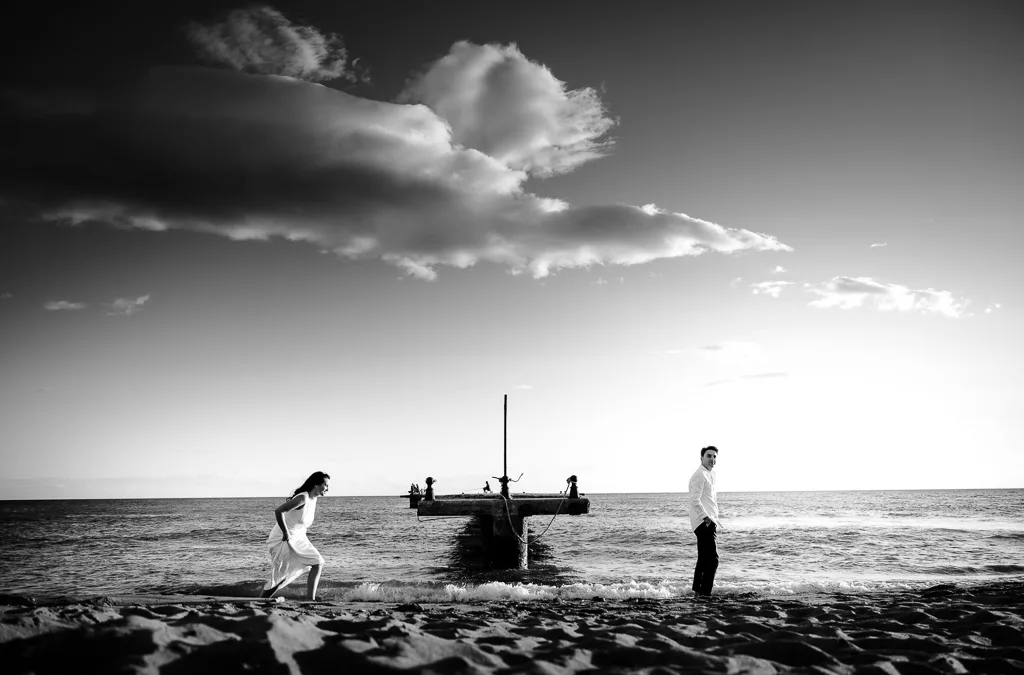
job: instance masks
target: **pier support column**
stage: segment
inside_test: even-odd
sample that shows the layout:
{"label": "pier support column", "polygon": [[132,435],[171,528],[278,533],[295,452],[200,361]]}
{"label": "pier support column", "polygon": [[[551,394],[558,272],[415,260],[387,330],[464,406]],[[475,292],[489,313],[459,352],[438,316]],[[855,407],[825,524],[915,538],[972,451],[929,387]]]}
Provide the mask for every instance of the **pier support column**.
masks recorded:
{"label": "pier support column", "polygon": [[490,566],[496,568],[513,568],[526,569],[528,565],[528,550],[526,542],[528,533],[528,524],[526,518],[522,516],[512,515],[510,527],[509,518],[503,513],[493,518],[492,537],[490,544]]}

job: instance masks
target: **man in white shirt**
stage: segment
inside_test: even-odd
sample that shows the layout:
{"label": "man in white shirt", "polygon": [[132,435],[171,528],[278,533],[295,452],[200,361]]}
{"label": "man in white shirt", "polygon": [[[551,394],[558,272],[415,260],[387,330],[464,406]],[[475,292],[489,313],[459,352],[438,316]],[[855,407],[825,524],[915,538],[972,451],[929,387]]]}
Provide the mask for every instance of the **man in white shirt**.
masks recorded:
{"label": "man in white shirt", "polygon": [[693,590],[696,596],[710,596],[719,560],[716,541],[716,534],[719,522],[714,468],[717,460],[718,449],[714,446],[708,446],[701,449],[701,464],[689,480],[689,511],[691,528],[696,536],[698,551],[693,584]]}

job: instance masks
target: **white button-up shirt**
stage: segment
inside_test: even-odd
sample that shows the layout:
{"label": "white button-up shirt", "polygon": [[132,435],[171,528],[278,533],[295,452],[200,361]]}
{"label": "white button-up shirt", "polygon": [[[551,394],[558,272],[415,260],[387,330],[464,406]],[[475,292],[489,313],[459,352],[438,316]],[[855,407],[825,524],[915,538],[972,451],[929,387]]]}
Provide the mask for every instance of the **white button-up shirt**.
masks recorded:
{"label": "white button-up shirt", "polygon": [[716,474],[700,465],[689,480],[689,512],[691,527],[691,531],[696,529],[702,522],[705,516],[710,518],[718,526],[719,520],[715,482]]}

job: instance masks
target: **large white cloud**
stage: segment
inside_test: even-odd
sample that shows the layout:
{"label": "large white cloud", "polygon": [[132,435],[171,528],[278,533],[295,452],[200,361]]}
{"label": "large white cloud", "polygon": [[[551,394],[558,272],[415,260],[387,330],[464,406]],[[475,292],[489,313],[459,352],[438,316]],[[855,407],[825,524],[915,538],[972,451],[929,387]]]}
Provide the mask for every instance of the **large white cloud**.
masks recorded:
{"label": "large white cloud", "polygon": [[[115,98],[95,99],[90,105],[69,107],[56,102],[8,108],[0,132],[6,160],[0,167],[0,195],[33,202],[53,217],[76,223],[95,221],[148,230],[184,229],[213,233],[236,239],[280,238],[309,243],[351,258],[382,258],[416,277],[432,279],[441,265],[465,268],[484,260],[542,277],[557,269],[602,264],[634,264],[713,251],[791,250],[774,237],[648,206],[611,205],[575,207],[556,199],[541,198],[522,190],[529,173],[559,170],[593,156],[599,144],[593,129],[576,137],[555,124],[545,136],[532,133],[539,117],[502,135],[495,130],[493,154],[456,139],[456,125],[427,105],[378,102],[293,78],[204,68],[154,69],[139,85]],[[487,86],[509,87],[561,119],[572,119],[573,105],[557,113],[547,71],[528,64],[512,47],[498,51],[521,73],[508,84],[501,78],[490,78]],[[535,91],[520,85],[527,73],[544,81]],[[448,116],[461,115],[453,99],[444,99]],[[456,61],[468,69],[476,68],[477,59]],[[472,50],[472,46],[456,45],[453,55]]]}
{"label": "large white cloud", "polygon": [[869,277],[846,277],[840,276],[808,289],[821,297],[809,303],[814,307],[850,309],[865,306],[872,306],[880,310],[897,311],[916,311],[941,314],[949,317],[958,318],[964,315],[967,302],[954,296],[951,292],[931,289],[917,290],[897,284],[881,282]]}
{"label": "large white cloud", "polygon": [[478,45],[458,41],[449,53],[411,83],[400,100],[425,103],[450,125],[455,143],[482,151],[508,167],[543,176],[569,171],[582,163],[601,156],[610,148],[611,142],[602,138],[615,123],[608,117],[598,94],[591,88],[570,90],[543,65],[528,60],[515,45]]}

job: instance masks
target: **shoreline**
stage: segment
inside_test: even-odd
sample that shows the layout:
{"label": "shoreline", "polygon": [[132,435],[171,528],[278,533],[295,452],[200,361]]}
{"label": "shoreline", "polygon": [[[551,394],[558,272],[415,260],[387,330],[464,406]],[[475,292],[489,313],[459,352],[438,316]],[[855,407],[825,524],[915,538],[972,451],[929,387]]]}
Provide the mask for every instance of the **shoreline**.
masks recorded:
{"label": "shoreline", "polygon": [[0,595],[0,659],[17,673],[58,671],[77,663],[101,672],[222,671],[314,673],[325,672],[522,672],[567,673],[584,671],[777,673],[798,672],[871,673],[1024,673],[1024,582],[997,582],[968,588],[946,584],[919,591],[861,594],[833,593],[802,597],[760,597],[750,594],[712,596],[710,601],[693,598],[608,600],[603,598],[512,601],[417,602],[264,600],[248,597],[132,595],[35,600]]}
{"label": "shoreline", "polygon": [[[406,597],[405,593],[369,595],[361,593],[365,586],[390,588],[387,583],[353,582],[332,586],[330,580],[320,585],[318,604],[347,605],[381,605],[411,603],[426,605],[520,602],[529,603],[589,601],[596,598],[608,602],[647,600],[669,603],[694,599],[688,588],[684,593],[665,595],[661,586],[651,586],[644,594],[624,595],[617,592],[615,587],[595,584],[593,590],[584,593],[574,584],[549,586],[530,582],[508,581],[499,584],[510,589],[540,589],[552,592],[548,594],[502,594],[479,596],[460,593],[465,588],[486,587],[494,582],[469,583],[465,586],[455,582],[449,584],[455,591],[432,587]],[[948,588],[962,594],[1024,593],[1024,574],[994,578],[953,579],[939,583],[899,584],[885,588],[859,587],[855,586],[779,592],[716,585],[715,598],[722,601],[751,599],[815,603],[837,598],[860,598],[882,600],[946,592]],[[257,602],[264,583],[259,580],[239,584],[212,586],[191,591],[164,591],[57,593],[7,592],[0,589],[0,607],[20,606],[53,606],[98,602],[114,605],[228,602]],[[305,603],[305,584],[302,578],[281,590],[274,599],[299,604]],[[681,588],[689,586],[689,580],[676,585]],[[406,586],[395,587],[405,591]]]}

